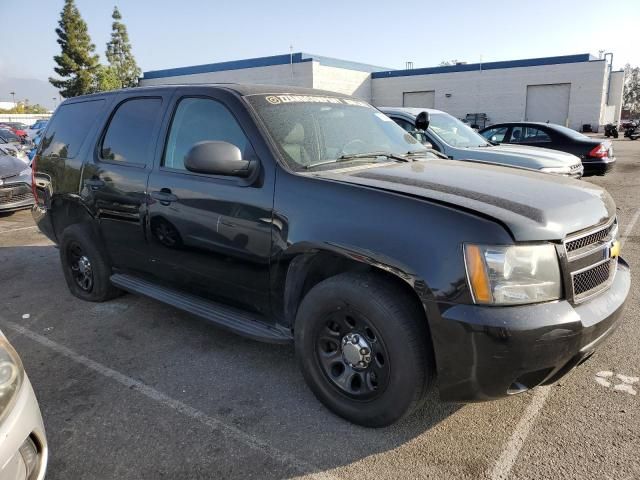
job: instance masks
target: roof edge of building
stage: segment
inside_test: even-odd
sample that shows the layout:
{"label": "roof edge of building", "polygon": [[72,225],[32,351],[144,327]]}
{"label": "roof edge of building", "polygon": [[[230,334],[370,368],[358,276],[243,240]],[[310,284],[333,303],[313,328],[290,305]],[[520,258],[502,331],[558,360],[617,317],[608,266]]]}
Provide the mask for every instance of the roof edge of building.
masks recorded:
{"label": "roof edge of building", "polygon": [[143,79],[153,79],[207,73],[226,71],[269,66],[316,61],[323,65],[332,67],[356,70],[367,72],[388,71],[388,67],[383,67],[366,64],[300,52],[295,53],[236,60],[191,66],[149,71],[143,73]]}
{"label": "roof edge of building", "polygon": [[421,75],[475,71],[526,67],[588,62],[593,61],[605,61],[587,53],[581,54],[515,60],[453,65],[421,68],[406,70],[395,70],[372,72],[372,78],[384,78]]}

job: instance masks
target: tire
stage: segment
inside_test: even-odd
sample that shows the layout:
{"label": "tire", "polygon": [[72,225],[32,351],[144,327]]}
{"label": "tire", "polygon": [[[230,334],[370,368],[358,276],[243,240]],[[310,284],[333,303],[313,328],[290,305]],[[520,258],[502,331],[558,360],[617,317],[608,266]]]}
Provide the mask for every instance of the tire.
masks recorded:
{"label": "tire", "polygon": [[72,294],[81,299],[94,302],[103,302],[114,298],[124,293],[110,283],[111,267],[105,256],[98,246],[94,236],[87,226],[77,224],[67,227],[63,232],[60,244],[60,257],[65,278],[68,287]]}
{"label": "tire", "polygon": [[404,289],[379,275],[358,273],[344,273],[320,282],[310,290],[301,303],[295,320],[295,344],[296,356],[306,382],[317,398],[334,413],[354,423],[368,427],[388,426],[413,412],[423,401],[434,377],[434,363],[431,343],[423,310]]}

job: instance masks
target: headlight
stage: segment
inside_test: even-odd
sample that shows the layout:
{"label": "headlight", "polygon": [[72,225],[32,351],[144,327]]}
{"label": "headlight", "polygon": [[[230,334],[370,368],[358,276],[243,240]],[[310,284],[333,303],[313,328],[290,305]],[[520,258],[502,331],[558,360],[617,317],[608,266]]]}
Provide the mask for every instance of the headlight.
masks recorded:
{"label": "headlight", "polygon": [[13,348],[4,337],[0,336],[0,420],[8,413],[15,397],[22,384],[24,376],[24,370],[19,357]]}
{"label": "headlight", "polygon": [[568,165],[563,167],[549,167],[541,168],[540,171],[548,173],[563,174],[567,174],[567,175],[571,173],[571,169]]}
{"label": "headlight", "polygon": [[561,278],[557,254],[553,244],[497,246],[465,244],[464,253],[468,279],[476,304],[510,305],[534,303],[559,299],[562,293]]}

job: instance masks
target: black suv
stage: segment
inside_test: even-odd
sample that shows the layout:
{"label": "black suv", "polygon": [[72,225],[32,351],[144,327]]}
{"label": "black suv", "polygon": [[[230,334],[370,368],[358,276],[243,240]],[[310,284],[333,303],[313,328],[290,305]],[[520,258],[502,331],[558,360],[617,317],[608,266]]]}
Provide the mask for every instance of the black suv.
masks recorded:
{"label": "black suv", "polygon": [[290,87],[226,85],[188,85],[130,89],[70,99],[61,104],[48,125],[35,160],[37,204],[33,211],[37,224],[58,246],[66,280],[72,294],[89,301],[106,301],[126,290],[155,298],[251,338],[272,342],[293,342],[304,377],[316,396],[332,411],[366,427],[388,425],[417,408],[433,384],[443,400],[466,401],[494,399],[553,382],[588,357],[615,328],[630,288],[630,269],[618,255],[616,208],[608,192],[587,183],[515,168],[436,158],[399,126],[363,100],[328,92]]}

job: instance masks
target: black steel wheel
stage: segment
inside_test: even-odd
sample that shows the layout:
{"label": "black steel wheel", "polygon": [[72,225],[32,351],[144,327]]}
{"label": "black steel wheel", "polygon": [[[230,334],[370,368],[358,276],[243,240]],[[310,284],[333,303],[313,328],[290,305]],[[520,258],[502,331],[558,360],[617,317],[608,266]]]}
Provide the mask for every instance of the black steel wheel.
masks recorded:
{"label": "black steel wheel", "polygon": [[99,302],[105,301],[124,293],[110,283],[111,267],[96,238],[92,233],[90,224],[75,224],[66,228],[62,234],[60,244],[60,256],[64,274],[67,285],[72,294],[84,300]]}
{"label": "black steel wheel", "polygon": [[306,294],[299,307],[294,328],[296,356],[307,384],[319,400],[330,410],[352,422],[369,427],[386,426],[409,414],[421,404],[431,384],[434,375],[432,347],[423,310],[417,298],[397,280],[381,274],[349,272],[334,276],[317,284]]}
{"label": "black steel wheel", "polygon": [[390,369],[388,352],[380,334],[375,327],[364,315],[350,308],[337,310],[329,315],[324,323],[320,323],[319,327],[316,333],[315,348],[316,357],[323,372],[338,391],[354,399],[361,400],[370,400],[382,393],[388,386]]}
{"label": "black steel wheel", "polygon": [[66,256],[68,265],[72,272],[74,281],[79,288],[86,292],[91,292],[93,285],[93,272],[90,260],[82,249],[81,245],[75,241],[71,241],[67,247],[68,248],[68,252]]}

